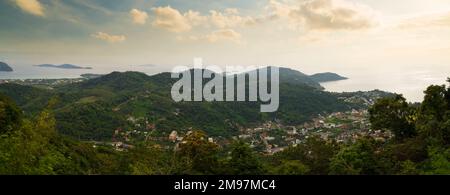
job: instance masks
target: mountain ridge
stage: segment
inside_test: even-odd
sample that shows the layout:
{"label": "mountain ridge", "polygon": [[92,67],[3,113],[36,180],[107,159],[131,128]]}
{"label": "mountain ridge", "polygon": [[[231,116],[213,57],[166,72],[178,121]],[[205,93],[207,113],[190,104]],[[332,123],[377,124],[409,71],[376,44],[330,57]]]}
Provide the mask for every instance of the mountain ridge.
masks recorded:
{"label": "mountain ridge", "polygon": [[335,73],[329,72],[326,72],[322,73],[317,73],[309,76],[311,79],[319,83],[335,81],[344,80],[349,79],[346,77],[344,77]]}

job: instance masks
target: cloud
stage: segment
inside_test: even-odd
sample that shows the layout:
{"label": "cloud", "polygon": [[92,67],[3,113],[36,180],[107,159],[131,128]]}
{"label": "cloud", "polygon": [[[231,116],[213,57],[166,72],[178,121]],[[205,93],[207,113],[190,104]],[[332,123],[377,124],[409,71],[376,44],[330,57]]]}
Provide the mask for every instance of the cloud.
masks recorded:
{"label": "cloud", "polygon": [[208,15],[203,15],[196,11],[190,10],[182,14],[180,11],[169,6],[166,7],[159,7],[153,8],[156,17],[153,22],[153,26],[157,27],[173,32],[177,32],[177,33],[190,31],[194,27],[199,26],[207,28],[213,27],[221,29],[226,29],[230,28],[241,27],[251,25],[256,23],[258,19],[248,16],[239,16],[239,10],[235,8],[226,8],[223,12],[214,10],[210,10]]}
{"label": "cloud", "polygon": [[238,11],[237,9],[229,8],[230,9],[226,9],[223,13],[218,11],[212,10],[211,9],[209,19],[212,24],[218,28],[227,28],[240,27],[248,25],[251,25],[256,23],[255,19],[249,16],[244,17],[240,16]]}
{"label": "cloud", "polygon": [[206,38],[209,42],[214,43],[223,40],[234,41],[232,42],[240,43],[241,36],[242,35],[237,32],[231,29],[222,29],[213,32],[207,35],[206,34]]}
{"label": "cloud", "polygon": [[217,30],[205,35],[201,35],[197,36],[196,35],[182,36],[178,36],[175,38],[179,41],[191,42],[194,41],[206,41],[210,43],[216,43],[222,41],[229,41],[240,44],[241,43],[241,38],[242,38],[241,34],[231,29],[219,29],[221,30]]}
{"label": "cloud", "polygon": [[288,19],[293,27],[303,29],[321,31],[344,30],[355,30],[366,29],[374,26],[377,23],[373,20],[374,12],[369,8],[360,4],[351,3],[344,0],[306,0],[294,5],[282,3],[278,1],[272,0],[269,3],[268,9],[272,11],[271,18],[284,18]]}
{"label": "cloud", "polygon": [[44,8],[41,3],[37,0],[14,0],[14,1],[19,8],[28,13],[33,15],[40,16],[45,16],[44,9]]}
{"label": "cloud", "polygon": [[97,33],[90,35],[93,37],[102,40],[112,43],[122,42],[126,40],[126,37],[123,35],[112,35],[102,32],[97,32]]}
{"label": "cloud", "polygon": [[241,34],[232,29],[234,27],[240,27],[253,24],[256,21],[250,17],[243,17],[239,15],[238,9],[232,8],[226,9],[222,12],[211,10],[208,15],[203,15],[199,12],[191,10],[183,13],[176,9],[166,6],[168,7],[160,7],[152,8],[155,14],[155,18],[153,22],[153,26],[177,33],[183,33],[191,31],[195,27],[200,27],[204,31],[208,31],[211,33],[198,33],[202,31],[196,31],[190,35],[179,35],[175,38],[179,41],[206,41],[212,43],[223,41],[231,41],[236,43],[240,43],[242,38]]}
{"label": "cloud", "polygon": [[189,22],[191,26],[195,26],[204,25],[207,23],[208,17],[206,16],[201,15],[200,13],[195,11],[189,10],[189,11],[183,14],[183,15],[188,22]]}
{"label": "cloud", "polygon": [[285,18],[289,16],[289,14],[295,7],[291,5],[285,4],[287,3],[282,3],[276,0],[270,0],[268,5],[266,7],[266,11],[267,9],[270,14],[267,18],[272,19]]}
{"label": "cloud", "polygon": [[174,9],[169,6],[165,7],[161,7],[153,8],[154,14],[155,12],[156,17],[152,24],[153,26],[157,27],[173,32],[178,32],[176,33],[189,31],[193,28],[189,20],[186,16],[186,14],[182,15],[178,10]]}
{"label": "cloud", "polygon": [[443,13],[439,13],[427,15],[424,15],[412,18],[406,19],[399,24],[398,27],[402,29],[416,28],[420,28],[441,27],[450,27],[450,12],[447,12]]}
{"label": "cloud", "polygon": [[130,15],[132,19],[134,24],[145,24],[147,19],[148,19],[148,15],[145,11],[141,11],[137,9],[133,9],[130,11]]}

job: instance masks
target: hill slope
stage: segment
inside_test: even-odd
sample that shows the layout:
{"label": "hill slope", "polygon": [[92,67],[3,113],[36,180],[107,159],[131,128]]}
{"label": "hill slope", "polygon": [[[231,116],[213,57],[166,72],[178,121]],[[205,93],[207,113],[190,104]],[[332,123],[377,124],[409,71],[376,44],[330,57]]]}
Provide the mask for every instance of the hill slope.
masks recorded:
{"label": "hill slope", "polygon": [[[174,130],[181,131],[186,131],[191,128],[204,130],[211,136],[230,136],[239,134],[239,128],[255,125],[271,120],[277,120],[287,124],[298,124],[308,120],[317,114],[348,110],[360,106],[339,99],[337,95],[323,91],[304,83],[307,82],[316,87],[313,81],[307,79],[305,75],[297,71],[286,69],[280,69],[280,106],[278,111],[274,113],[260,113],[261,102],[185,102],[177,103],[172,100],[170,93],[172,85],[177,79],[170,79],[170,74],[164,73],[151,76],[136,72],[128,72],[122,73],[116,72],[97,78],[74,84],[57,87],[53,90],[36,92],[25,86],[15,86],[0,85],[0,92],[13,97],[31,97],[17,103],[28,112],[39,110],[39,106],[45,106],[50,97],[55,97],[59,100],[55,107],[58,130],[64,134],[83,139],[105,140],[110,139],[116,128],[131,129],[137,128],[129,119],[144,119],[150,125],[155,127],[156,133],[167,134]],[[14,94],[20,91],[20,95]]]}

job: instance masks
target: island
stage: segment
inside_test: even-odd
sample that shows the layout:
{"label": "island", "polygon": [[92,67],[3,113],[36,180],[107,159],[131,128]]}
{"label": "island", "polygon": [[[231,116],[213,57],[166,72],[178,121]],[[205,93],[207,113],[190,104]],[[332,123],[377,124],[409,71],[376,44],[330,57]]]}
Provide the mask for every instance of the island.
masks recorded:
{"label": "island", "polygon": [[0,62],[0,71],[8,72],[12,72],[13,70],[9,65],[3,62]]}
{"label": "island", "polygon": [[90,67],[83,67],[71,64],[63,64],[59,65],[47,64],[43,64],[39,65],[36,65],[34,66],[48,68],[52,68],[69,69],[93,69]]}
{"label": "island", "polygon": [[335,73],[327,72],[324,73],[319,73],[312,75],[309,76],[310,78],[316,82],[320,83],[327,82],[343,80],[349,79],[348,78],[341,76]]}
{"label": "island", "polygon": [[96,74],[88,73],[87,74],[83,74],[79,75],[83,78],[90,79],[98,78],[105,75],[101,74]]}

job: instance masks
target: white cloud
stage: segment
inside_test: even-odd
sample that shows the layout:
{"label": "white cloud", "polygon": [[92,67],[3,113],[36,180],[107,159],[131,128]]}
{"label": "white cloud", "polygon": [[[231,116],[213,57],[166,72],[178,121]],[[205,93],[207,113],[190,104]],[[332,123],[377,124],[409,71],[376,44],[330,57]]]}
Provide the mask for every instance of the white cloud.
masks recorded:
{"label": "white cloud", "polygon": [[257,20],[250,16],[241,16],[238,9],[234,8],[227,8],[222,12],[214,10],[209,11],[209,15],[203,15],[196,11],[190,10],[182,14],[180,11],[169,6],[163,7],[152,8],[156,16],[155,20],[153,22],[153,26],[161,28],[173,32],[186,32],[192,30],[193,27],[198,26],[204,27],[206,28],[213,27],[221,29],[225,29],[245,26],[255,24]]}
{"label": "white cloud", "polygon": [[133,21],[133,23],[138,24],[145,24],[147,19],[148,19],[148,15],[145,11],[141,11],[137,9],[133,9],[130,11],[130,15]]}
{"label": "white cloud", "polygon": [[240,43],[241,35],[241,34],[231,29],[222,29],[213,32],[207,35],[206,38],[209,42],[214,43],[223,40],[234,41],[232,42]]}
{"label": "white cloud", "polygon": [[369,7],[343,0],[310,0],[302,1],[296,4],[286,4],[275,0],[271,0],[269,4],[268,9],[272,11],[271,18],[281,18],[288,19],[294,28],[309,30],[327,31],[336,30],[355,30],[366,29],[374,26],[376,23],[373,19],[375,15],[373,11]]}
{"label": "white cloud", "polygon": [[176,33],[189,31],[193,28],[190,22],[186,16],[181,14],[178,10],[174,9],[169,6],[165,7],[161,7],[153,8],[154,14],[155,12],[156,17],[152,24],[153,26],[157,27],[173,32],[178,32]]}
{"label": "white cloud", "polygon": [[190,10],[189,11],[183,14],[183,15],[188,22],[193,26],[197,26],[206,24],[208,19],[207,17],[202,15],[198,12]]}
{"label": "white cloud", "polygon": [[102,32],[97,32],[97,33],[90,35],[93,37],[102,40],[112,43],[122,42],[126,40],[126,37],[123,35],[112,35]]}
{"label": "white cloud", "polygon": [[240,27],[248,25],[255,24],[255,19],[249,16],[245,16],[245,17],[239,15],[239,13],[237,9],[226,9],[223,13],[218,11],[212,10],[211,9],[209,19],[212,24],[218,28],[227,28]]}
{"label": "white cloud", "polygon": [[242,38],[241,34],[231,29],[219,29],[221,30],[217,30],[205,35],[198,35],[200,36],[194,35],[182,36],[180,35],[175,38],[179,41],[189,42],[196,41],[205,41],[211,43],[217,43],[223,41],[230,41],[238,44],[242,43],[241,38]]}
{"label": "white cloud", "polygon": [[19,8],[28,13],[34,15],[39,16],[43,16],[45,15],[44,10],[44,8],[41,3],[37,0],[14,0],[14,1]]}
{"label": "white cloud", "polygon": [[282,3],[276,0],[270,0],[268,5],[266,7],[266,11],[267,9],[270,13],[269,18],[273,19],[278,18],[284,18],[288,17],[290,12],[294,9],[294,6],[286,4],[287,3]]}

